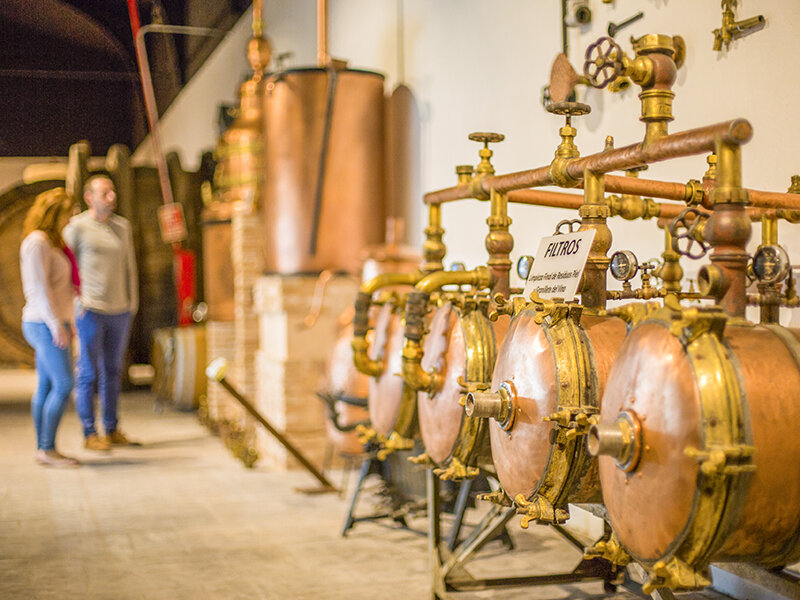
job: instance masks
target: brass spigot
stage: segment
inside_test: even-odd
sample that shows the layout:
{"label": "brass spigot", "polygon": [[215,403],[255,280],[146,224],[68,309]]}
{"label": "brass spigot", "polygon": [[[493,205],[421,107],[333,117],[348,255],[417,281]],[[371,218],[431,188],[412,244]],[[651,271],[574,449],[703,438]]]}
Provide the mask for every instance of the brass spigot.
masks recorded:
{"label": "brass spigot", "polygon": [[728,50],[730,43],[734,40],[739,39],[764,28],[766,21],[763,14],[736,22],[733,7],[737,5],[737,0],[721,0],[721,6],[723,10],[721,27],[713,30],[714,40],[713,51],[721,51],[723,43]]}
{"label": "brass spigot", "polygon": [[660,34],[648,34],[632,41],[635,54],[634,58],[627,57],[619,45],[609,37],[602,37],[588,47],[585,55],[584,75],[593,87],[604,88],[613,83],[619,87],[619,77],[626,77],[641,87],[642,91],[639,95],[642,105],[642,114],[640,118],[646,125],[644,145],[668,134],[667,123],[674,119],[672,112],[672,102],[675,95],[671,88],[675,81],[678,68],[682,66],[685,56],[685,43],[680,36],[671,36]]}
{"label": "brass spigot", "polygon": [[577,130],[571,125],[572,116],[581,116],[589,113],[591,109],[588,105],[576,102],[560,102],[551,104],[547,109],[550,113],[565,116],[565,125],[559,129],[561,141],[555,152],[554,158],[549,169],[550,176],[556,184],[562,187],[575,187],[579,182],[567,173],[567,163],[581,155],[573,140],[577,134]]}
{"label": "brass spigot", "polygon": [[622,470],[630,472],[636,469],[641,457],[643,443],[641,422],[636,413],[630,410],[622,411],[613,424],[595,424],[590,427],[587,439],[587,451],[593,456],[611,456]]}

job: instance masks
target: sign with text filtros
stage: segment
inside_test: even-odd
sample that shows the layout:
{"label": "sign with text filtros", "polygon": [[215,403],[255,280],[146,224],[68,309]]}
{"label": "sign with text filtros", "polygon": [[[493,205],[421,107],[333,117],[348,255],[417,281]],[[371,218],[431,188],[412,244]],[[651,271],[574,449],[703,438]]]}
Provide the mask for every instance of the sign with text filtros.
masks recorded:
{"label": "sign with text filtros", "polygon": [[543,299],[562,298],[570,300],[576,295],[595,233],[594,229],[572,233],[560,234],[543,238],[540,243],[533,265],[527,279],[524,293],[527,298],[535,290]]}

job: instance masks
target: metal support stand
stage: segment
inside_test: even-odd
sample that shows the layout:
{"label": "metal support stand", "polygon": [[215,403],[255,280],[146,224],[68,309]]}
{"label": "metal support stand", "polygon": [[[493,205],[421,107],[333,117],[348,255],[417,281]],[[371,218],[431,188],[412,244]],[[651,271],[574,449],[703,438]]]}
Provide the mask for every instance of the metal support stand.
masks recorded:
{"label": "metal support stand", "polygon": [[[398,493],[394,487],[390,468],[386,461],[382,461],[377,458],[375,449],[371,449],[362,463],[357,481],[352,493],[341,534],[344,538],[357,522],[370,521],[375,522],[388,519],[402,528],[414,533],[423,534],[425,533],[413,529],[409,526],[406,516],[411,512],[425,507],[411,502],[398,501],[399,506],[395,506],[395,497]],[[388,510],[380,511],[364,516],[355,517],[357,503],[365,481],[370,474],[376,474],[380,476],[390,497],[390,501],[393,505]]]}
{"label": "metal support stand", "polygon": [[[437,600],[452,600],[453,596],[447,592],[475,591],[492,588],[572,583],[589,580],[601,580],[612,586],[618,579],[618,573],[612,564],[602,559],[583,559],[571,572],[542,575],[489,578],[475,578],[466,570],[466,564],[477,551],[490,541],[507,536],[506,525],[516,513],[516,509],[501,507],[494,505],[470,534],[460,543],[451,544],[458,536],[458,531],[452,531],[447,544],[442,543],[440,482],[430,469],[427,475],[427,487],[429,518],[429,549],[432,565],[432,599]],[[583,545],[560,527],[555,528],[571,543],[583,550]],[[463,512],[456,509],[457,520],[453,527],[459,529]],[[469,495],[461,487],[458,506],[461,506],[461,494]]]}

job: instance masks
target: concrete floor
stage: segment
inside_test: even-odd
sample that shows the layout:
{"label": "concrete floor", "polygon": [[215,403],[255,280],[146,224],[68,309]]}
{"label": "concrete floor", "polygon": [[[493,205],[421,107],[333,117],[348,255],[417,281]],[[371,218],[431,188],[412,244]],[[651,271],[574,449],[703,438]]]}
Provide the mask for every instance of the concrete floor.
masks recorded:
{"label": "concrete floor", "polygon": [[[127,394],[121,403],[121,429],[143,442],[143,447],[117,448],[108,456],[83,450],[78,421],[72,406],[66,411],[57,440],[60,451],[78,457],[84,465],[75,469],[50,469],[35,464],[33,434],[27,401],[21,398],[0,400],[0,595],[1,599],[139,599],[294,599],[362,599],[401,600],[430,598],[430,577],[425,538],[404,531],[361,522],[345,539],[339,536],[347,501],[333,494],[312,496],[298,494],[293,488],[314,485],[305,473],[275,473],[257,468],[248,471],[190,414],[171,411],[156,414],[148,394]],[[528,574],[573,566],[580,555],[541,526],[524,533],[513,520],[511,530],[519,549],[509,554],[496,542],[486,547],[474,565],[476,575]],[[600,583],[464,593],[456,596],[465,600],[493,599],[605,597]],[[424,530],[424,519],[413,524]]]}

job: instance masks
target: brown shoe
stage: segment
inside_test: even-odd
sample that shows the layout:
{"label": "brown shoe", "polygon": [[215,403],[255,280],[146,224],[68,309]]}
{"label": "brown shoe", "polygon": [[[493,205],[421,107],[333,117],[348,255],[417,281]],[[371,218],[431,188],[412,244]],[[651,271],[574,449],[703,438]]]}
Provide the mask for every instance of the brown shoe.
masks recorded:
{"label": "brown shoe", "polygon": [[35,457],[36,461],[40,464],[47,466],[63,468],[64,467],[76,467],[80,465],[79,461],[73,458],[62,455],[55,450],[38,450]]}
{"label": "brown shoe", "polygon": [[102,437],[95,433],[92,433],[85,437],[84,446],[87,450],[102,451],[108,451],[112,448],[109,442],[106,438]]}
{"label": "brown shoe", "polygon": [[128,438],[124,433],[119,430],[116,430],[111,432],[106,435],[105,439],[109,445],[117,445],[140,446],[141,444]]}

